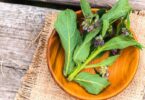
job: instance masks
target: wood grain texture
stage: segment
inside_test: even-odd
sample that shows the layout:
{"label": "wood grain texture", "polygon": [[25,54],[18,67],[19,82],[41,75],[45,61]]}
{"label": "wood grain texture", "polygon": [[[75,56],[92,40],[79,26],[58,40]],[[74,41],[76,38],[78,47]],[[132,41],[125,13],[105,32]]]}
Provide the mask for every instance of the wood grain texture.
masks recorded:
{"label": "wood grain texture", "polygon": [[[117,60],[113,65],[109,67],[109,81],[112,84],[99,94],[97,95],[92,95],[85,91],[82,87],[77,84],[73,82],[68,82],[66,78],[64,76],[62,72],[63,72],[64,58],[64,51],[61,45],[59,37],[55,30],[54,30],[48,42],[47,55],[47,60],[48,66],[53,77],[60,87],[68,93],[71,94],[71,95],[84,100],[103,100],[111,97],[116,95],[126,88],[132,80],[137,70],[138,65],[139,61],[139,49],[138,49],[134,47],[129,47],[121,51],[120,57]],[[77,12],[78,16],[78,20],[81,19],[82,14],[81,12]],[[90,63],[95,63],[99,61],[100,60],[94,60],[94,61]],[[89,72],[87,71],[95,73],[90,69],[86,71]],[[106,58],[106,56],[103,57]],[[102,60],[102,59],[103,58],[99,59]]]}
{"label": "wood grain texture", "polygon": [[37,44],[28,49],[28,46],[34,38],[35,37],[36,37],[42,28],[44,23],[45,15],[50,13],[56,10],[42,8],[29,6],[21,5],[10,4],[4,3],[0,3],[0,61],[4,60],[3,61],[3,64],[1,68],[0,66],[0,100],[14,100],[15,95],[17,91],[20,86],[20,82],[21,78],[25,73],[28,68],[28,66],[31,62],[32,57]]}
{"label": "wood grain texture", "polygon": [[[88,0],[94,8],[94,6],[101,7],[109,7],[113,5],[116,1],[117,0]],[[79,0],[32,0],[35,1],[41,1],[46,2],[59,4],[63,4],[70,5],[79,6]],[[131,5],[132,5],[133,9],[137,10],[141,10],[145,9],[145,0],[129,0]]]}

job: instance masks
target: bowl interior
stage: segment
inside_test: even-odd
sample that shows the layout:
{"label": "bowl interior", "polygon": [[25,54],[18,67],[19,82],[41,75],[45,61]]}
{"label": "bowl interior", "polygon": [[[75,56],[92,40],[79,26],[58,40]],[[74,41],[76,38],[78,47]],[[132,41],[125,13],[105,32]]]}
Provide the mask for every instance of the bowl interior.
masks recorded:
{"label": "bowl interior", "polygon": [[[74,82],[68,82],[65,77],[64,78],[62,71],[63,73],[64,57],[64,51],[61,44],[59,37],[55,29],[49,39],[48,43],[47,52],[47,60],[48,66],[53,77],[60,87],[68,93],[78,98],[88,100],[100,100],[112,97],[120,92],[125,88],[126,88],[133,78],[137,69],[139,58],[139,51],[137,48],[133,47],[129,47],[121,51],[121,55],[113,65],[109,67],[109,81],[112,84],[99,94],[97,95],[92,95],[87,92],[80,86]],[[106,58],[108,55],[108,53],[107,52],[104,56],[90,63],[95,63],[101,60]],[[82,14],[80,10],[78,13],[77,11],[78,19],[81,18]],[[90,71],[88,72],[94,73],[94,70],[92,69],[88,69],[84,71]]]}

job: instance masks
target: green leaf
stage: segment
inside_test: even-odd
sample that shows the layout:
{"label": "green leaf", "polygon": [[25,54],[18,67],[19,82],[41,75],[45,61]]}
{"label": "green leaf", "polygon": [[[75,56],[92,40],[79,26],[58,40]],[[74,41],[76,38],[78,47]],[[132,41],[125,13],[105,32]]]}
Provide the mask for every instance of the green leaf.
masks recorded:
{"label": "green leaf", "polygon": [[107,12],[107,13],[103,15],[101,19],[103,22],[102,36],[105,36],[106,32],[109,27],[110,24],[122,17],[126,17],[127,15],[128,14],[129,14],[131,10],[131,6],[129,4],[128,0],[119,0],[112,8],[112,9]]}
{"label": "green leaf", "polygon": [[108,29],[110,24],[109,24],[108,20],[103,20],[103,24],[102,31],[102,37],[104,37]]}
{"label": "green leaf", "polygon": [[82,72],[78,74],[74,79],[74,81],[78,83],[83,87],[87,90],[85,91],[87,91],[92,94],[98,94],[105,88],[110,84],[107,79],[101,77],[97,74],[91,74],[86,72]]}
{"label": "green leaf", "polygon": [[92,52],[88,58],[87,58],[83,64],[78,66],[78,68],[71,73],[68,78],[69,80],[73,80],[74,77],[82,70],[87,66],[87,63],[88,65],[90,61],[91,61],[97,56],[101,53],[108,50],[118,49],[122,49],[126,48],[130,46],[135,46],[139,48],[140,49],[142,49],[142,45],[135,40],[134,39],[134,38],[129,35],[128,36],[122,35],[118,36],[117,36],[113,38],[104,44],[102,47],[98,48]]}
{"label": "green leaf", "polygon": [[129,14],[128,14],[126,19],[126,23],[125,24],[127,29],[130,30],[130,21]]}
{"label": "green leaf", "polygon": [[119,56],[120,55],[117,55],[109,57],[108,58],[96,64],[87,65],[85,68],[91,68],[100,67],[111,66],[116,60]]}
{"label": "green leaf", "polygon": [[62,45],[64,49],[65,53],[65,60],[64,71],[64,75],[67,76],[72,70],[74,66],[73,57],[74,48],[75,48],[77,44],[80,40],[80,35],[78,30],[77,29],[76,14],[74,11],[68,9],[66,10],[65,10],[59,13],[59,14],[55,23],[55,28],[57,31],[59,35],[61,42]]}
{"label": "green leaf", "polygon": [[110,50],[115,49],[123,49],[130,46],[135,46],[139,48],[140,49],[142,49],[142,45],[135,40],[134,39],[134,38],[130,36],[120,35],[118,36],[117,36],[113,38],[106,43],[105,44],[102,48],[102,51]]}
{"label": "green leaf", "polygon": [[83,42],[81,43],[83,44],[78,45],[78,46],[75,50],[74,52],[73,59],[75,62],[75,63],[79,63],[84,62],[90,53],[91,42],[94,37],[100,32],[101,28],[99,27],[94,30],[88,33],[85,38]]}
{"label": "green leaf", "polygon": [[130,46],[135,46],[139,48],[140,49],[142,49],[142,45],[135,40],[134,39],[133,37],[129,35],[128,36],[122,35],[118,35],[120,36],[117,36],[113,38],[107,42],[101,47],[92,52],[91,54],[85,62],[84,65],[88,64],[91,60],[92,60],[98,55],[102,52],[109,50],[118,49],[122,49],[126,48]]}
{"label": "green leaf", "polygon": [[116,34],[118,35],[119,34],[121,30],[124,25],[124,20],[126,19],[122,18],[121,17],[120,21],[117,26],[117,30]]}
{"label": "green leaf", "polygon": [[86,18],[92,16],[93,16],[93,12],[92,14],[91,9],[89,2],[86,0],[80,0],[80,3],[83,14]]}

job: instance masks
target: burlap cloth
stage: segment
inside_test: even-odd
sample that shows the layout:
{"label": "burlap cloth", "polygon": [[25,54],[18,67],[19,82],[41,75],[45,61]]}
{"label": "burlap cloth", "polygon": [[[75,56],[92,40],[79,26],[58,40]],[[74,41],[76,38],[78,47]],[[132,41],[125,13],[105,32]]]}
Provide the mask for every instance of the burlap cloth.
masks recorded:
{"label": "burlap cloth", "polygon": [[[32,64],[30,65],[28,70],[22,79],[21,86],[17,94],[16,95],[15,100],[77,100],[77,99],[69,95],[62,90],[61,90],[59,86],[57,86],[55,82],[51,76],[46,62],[46,53],[47,43],[48,39],[51,34],[53,29],[54,29],[54,23],[56,19],[57,15],[56,13],[52,13],[52,14],[46,17],[46,19],[44,27],[40,33],[40,36],[38,46],[34,55],[32,62]],[[111,100],[143,100],[143,97],[145,93],[144,88],[145,90],[145,50],[142,50],[140,56],[140,62],[138,68],[138,70],[133,80],[129,86],[122,92],[118,95],[110,99]],[[145,44],[145,12],[143,11],[139,12],[135,12],[130,15],[131,21],[131,27],[136,34],[139,41],[140,42],[143,44]]]}

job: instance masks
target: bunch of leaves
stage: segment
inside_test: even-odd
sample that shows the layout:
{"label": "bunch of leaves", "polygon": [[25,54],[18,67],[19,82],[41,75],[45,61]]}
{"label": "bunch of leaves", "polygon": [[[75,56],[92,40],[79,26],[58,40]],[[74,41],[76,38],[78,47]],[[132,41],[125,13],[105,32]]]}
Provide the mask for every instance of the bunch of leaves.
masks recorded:
{"label": "bunch of leaves", "polygon": [[[84,36],[80,36],[80,32],[77,28],[77,22],[76,13],[73,11],[68,9],[63,11],[59,14],[56,22],[55,23],[55,29],[56,29],[58,33],[63,47],[65,52],[65,57],[64,74],[69,81],[74,81],[76,82],[86,89],[89,93],[93,94],[97,94],[99,93],[110,84],[107,78],[103,76],[107,73],[108,66],[112,65],[116,60],[119,57],[118,50],[121,50],[130,46],[134,46],[140,49],[142,49],[142,45],[135,40],[129,30],[130,23],[129,18],[129,13],[131,12],[131,8],[128,2],[128,0],[120,0],[108,11],[104,10],[106,9],[101,9],[95,13],[92,13],[90,5],[87,1],[88,0],[80,0],[81,6],[82,11],[84,16],[84,20],[81,25],[83,26],[83,30],[87,32],[88,33]],[[106,51],[111,51],[113,55],[114,56],[110,56],[106,59],[98,63],[94,64],[89,64],[91,61],[102,56]],[[99,73],[93,74],[85,72],[82,72],[83,69],[90,68],[97,68],[95,67],[101,68],[101,72]]]}

